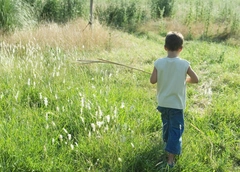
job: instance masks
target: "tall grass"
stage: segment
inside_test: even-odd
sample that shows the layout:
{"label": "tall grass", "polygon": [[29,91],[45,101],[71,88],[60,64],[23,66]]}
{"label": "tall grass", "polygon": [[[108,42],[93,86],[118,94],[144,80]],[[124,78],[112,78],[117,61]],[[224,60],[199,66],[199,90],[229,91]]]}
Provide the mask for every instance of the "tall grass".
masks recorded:
{"label": "tall grass", "polygon": [[11,31],[17,28],[20,28],[32,26],[32,25],[36,24],[36,19],[34,15],[34,12],[29,5],[18,0],[17,1],[9,0],[4,0],[0,1],[0,29],[2,29],[4,31]]}
{"label": "tall grass", "polygon": [[[41,49],[50,48],[54,48],[58,47],[67,52],[73,50],[80,50],[84,52],[85,50],[98,49],[103,49],[110,50],[111,46],[119,46],[123,46],[120,41],[116,38],[120,37],[119,32],[111,30],[105,27],[102,27],[99,23],[95,23],[92,29],[86,24],[88,24],[87,20],[79,19],[70,22],[66,25],[59,25],[52,23],[42,25],[35,29],[31,29],[17,32],[17,34],[8,35],[6,36],[2,36],[0,39],[1,40],[8,44],[24,44],[30,43],[38,45]],[[114,45],[112,43],[114,40]]]}
{"label": "tall grass", "polygon": [[[98,26],[82,31],[88,21],[78,21],[62,26],[50,24],[28,32],[17,32],[10,36],[1,37],[0,52],[1,70],[0,97],[0,150],[0,171],[7,171],[164,171],[168,171],[165,167],[165,154],[162,147],[161,130],[161,122],[159,114],[155,109],[156,105],[155,93],[156,87],[149,84],[149,75],[138,71],[108,64],[92,64],[85,66],[76,63],[77,59],[93,59],[102,58],[133,66],[151,72],[155,59],[166,54],[163,48],[164,40],[159,34],[154,35],[155,39],[141,38],[125,33],[114,31]],[[239,91],[240,81],[238,77],[239,69],[238,48],[221,44],[196,41],[186,41],[181,56],[189,61],[201,78],[200,85],[188,85],[187,106],[185,113],[186,128],[183,138],[183,153],[178,160],[177,165],[172,171],[236,171],[240,170],[239,162],[240,158],[239,125]],[[109,31],[112,35],[111,52],[105,46],[109,39]]]}

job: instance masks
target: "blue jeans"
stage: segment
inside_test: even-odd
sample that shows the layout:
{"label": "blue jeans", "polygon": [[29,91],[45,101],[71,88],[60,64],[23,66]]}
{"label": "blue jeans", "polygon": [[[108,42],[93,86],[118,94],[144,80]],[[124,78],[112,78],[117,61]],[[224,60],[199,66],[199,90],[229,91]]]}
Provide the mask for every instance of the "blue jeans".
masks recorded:
{"label": "blue jeans", "polygon": [[182,136],[184,129],[184,116],[183,111],[182,109],[178,109],[168,108],[158,106],[157,109],[161,114],[161,116],[163,127],[163,132],[162,130],[163,137],[163,141],[166,142],[166,146],[165,150],[170,153],[179,155],[180,153],[181,155],[182,145]]}

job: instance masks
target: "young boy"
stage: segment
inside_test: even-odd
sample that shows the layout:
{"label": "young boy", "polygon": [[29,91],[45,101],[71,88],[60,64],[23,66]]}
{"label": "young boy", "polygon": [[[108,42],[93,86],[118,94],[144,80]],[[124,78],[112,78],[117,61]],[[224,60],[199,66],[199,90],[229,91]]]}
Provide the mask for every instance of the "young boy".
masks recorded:
{"label": "young boy", "polygon": [[165,150],[168,152],[168,158],[167,162],[169,167],[173,167],[175,162],[174,160],[175,156],[181,153],[182,138],[182,134],[184,130],[184,118],[183,111],[185,107],[186,97],[186,83],[198,83],[198,77],[191,67],[189,62],[178,57],[183,48],[183,41],[184,39],[181,33],[175,32],[169,32],[165,39],[165,45],[164,47],[167,52],[167,57],[163,58],[157,59],[154,64],[154,68],[151,76],[150,81],[153,84],[157,83],[157,95],[158,105],[157,110],[161,113],[161,117],[163,125],[163,140],[166,144]]}

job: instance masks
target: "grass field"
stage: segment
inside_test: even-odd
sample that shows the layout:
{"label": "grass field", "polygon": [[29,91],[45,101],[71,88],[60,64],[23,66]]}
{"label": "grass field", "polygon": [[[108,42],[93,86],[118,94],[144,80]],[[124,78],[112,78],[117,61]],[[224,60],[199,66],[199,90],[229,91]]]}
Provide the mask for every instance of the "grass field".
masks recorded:
{"label": "grass field", "polygon": [[[151,73],[154,61],[158,58],[165,56],[163,33],[152,31],[140,36],[136,36],[104,27],[95,22],[93,27],[84,29],[88,22],[80,19],[61,26],[50,24],[42,25],[32,30],[17,31],[10,35],[0,36],[0,70],[1,74],[0,91],[0,171],[52,171],[83,171],[142,172],[169,171],[165,166],[166,158],[161,137],[161,124],[160,115],[156,110],[156,86],[149,83],[150,74],[124,67],[110,64],[94,64],[82,65],[77,60],[88,60],[105,59],[140,69]],[[179,158],[176,166],[172,171],[222,172],[235,171],[240,171],[240,144],[239,119],[240,103],[239,96],[240,80],[239,76],[240,70],[239,45],[222,42],[203,41],[196,38],[185,41],[181,57],[191,62],[191,65],[199,75],[200,81],[199,85],[187,85],[187,106],[185,110],[185,131],[183,137],[183,153]],[[188,33],[184,33],[184,37],[188,37]]]}

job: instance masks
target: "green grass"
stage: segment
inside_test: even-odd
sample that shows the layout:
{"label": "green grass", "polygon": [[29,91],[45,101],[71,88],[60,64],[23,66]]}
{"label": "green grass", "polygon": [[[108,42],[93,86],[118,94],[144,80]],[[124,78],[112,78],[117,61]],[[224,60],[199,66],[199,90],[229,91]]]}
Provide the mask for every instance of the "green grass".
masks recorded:
{"label": "green grass", "polygon": [[[121,46],[115,46],[113,40],[117,39],[113,34],[111,50],[99,49],[83,50],[78,47],[69,51],[56,47],[40,47],[36,44],[31,43],[25,44],[10,44],[2,42],[0,53],[1,58],[0,109],[0,136],[0,171],[160,171],[166,171],[164,164],[166,155],[162,148],[161,131],[161,122],[159,114],[156,110],[156,86],[149,84],[149,75],[141,72],[126,68],[109,64],[100,64],[80,65],[76,59],[92,59],[103,58],[135,67],[151,72],[153,67],[153,63],[157,58],[166,55],[163,46],[163,37],[157,35],[152,39],[145,37],[137,37],[123,33],[117,33],[121,40]],[[183,138],[183,153],[179,158],[177,165],[173,171],[240,171],[239,103],[240,105],[239,94],[240,81],[238,76],[240,71],[239,64],[239,48],[221,44],[197,41],[186,41],[181,56],[189,61],[200,77],[200,84],[188,86],[187,106],[185,113],[186,129]]]}
{"label": "green grass", "polygon": [[[102,27],[96,23],[91,31],[88,27],[82,32],[88,22],[81,20],[69,23],[65,26],[50,25],[40,26],[34,30],[22,31],[0,37],[0,70],[1,74],[0,91],[0,171],[94,171],[150,171],[168,171],[165,167],[166,155],[162,148],[160,115],[156,110],[156,85],[151,85],[149,81],[150,74],[123,67],[110,64],[94,64],[82,65],[76,60],[81,59],[95,60],[99,58],[105,59],[141,69],[148,72],[152,72],[154,60],[165,55],[163,34],[177,26],[187,39],[180,57],[190,61],[192,67],[199,74],[200,84],[187,86],[187,106],[185,110],[185,131],[183,137],[183,153],[178,159],[177,166],[171,171],[203,171],[216,172],[240,171],[240,154],[239,111],[240,63],[238,46],[229,45],[229,41],[218,37],[212,39],[205,39],[207,34],[209,38],[213,35],[211,31],[223,29],[217,24],[222,23],[223,28],[227,26],[227,33],[235,34],[239,17],[236,12],[239,7],[237,1],[232,1],[228,4],[218,0],[214,1],[213,10],[208,14],[206,9],[202,15],[200,10],[209,6],[208,2],[179,0],[175,8],[174,14],[171,18],[158,21],[144,27],[145,34],[140,34],[136,36]],[[200,27],[195,32],[193,26],[199,21]],[[169,20],[176,25],[169,27]],[[208,18],[215,28],[208,24]],[[205,34],[201,37],[199,30]],[[185,23],[184,27],[179,23]],[[146,2],[140,1],[147,6]]]}

